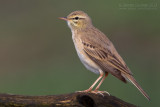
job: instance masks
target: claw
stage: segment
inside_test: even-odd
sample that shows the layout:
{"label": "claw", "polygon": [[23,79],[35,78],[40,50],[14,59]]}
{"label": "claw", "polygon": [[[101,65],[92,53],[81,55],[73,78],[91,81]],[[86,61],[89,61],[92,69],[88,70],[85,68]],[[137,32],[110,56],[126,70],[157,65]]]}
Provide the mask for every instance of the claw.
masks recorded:
{"label": "claw", "polygon": [[91,92],[93,90],[89,89],[86,89],[88,90],[78,91],[75,92]]}
{"label": "claw", "polygon": [[104,98],[104,93],[108,94],[110,96],[109,92],[105,91],[101,91],[95,90],[90,92],[92,93],[99,94],[103,96]]}

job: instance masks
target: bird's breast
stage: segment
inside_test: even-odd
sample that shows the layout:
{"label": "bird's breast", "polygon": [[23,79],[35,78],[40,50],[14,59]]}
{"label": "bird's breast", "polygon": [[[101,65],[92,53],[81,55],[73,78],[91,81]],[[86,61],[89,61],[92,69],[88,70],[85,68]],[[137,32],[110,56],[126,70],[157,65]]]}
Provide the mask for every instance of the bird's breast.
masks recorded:
{"label": "bird's breast", "polygon": [[80,59],[84,66],[89,70],[97,74],[99,74],[99,68],[87,55],[84,51],[83,48],[82,40],[80,38],[76,37],[75,36],[73,33],[72,37],[75,47],[75,48]]}

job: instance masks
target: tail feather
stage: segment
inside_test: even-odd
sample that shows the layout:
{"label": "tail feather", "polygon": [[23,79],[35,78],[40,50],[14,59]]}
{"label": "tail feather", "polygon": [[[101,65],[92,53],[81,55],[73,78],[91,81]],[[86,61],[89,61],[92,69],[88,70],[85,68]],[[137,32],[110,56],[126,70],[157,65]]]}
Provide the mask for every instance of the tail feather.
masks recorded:
{"label": "tail feather", "polygon": [[138,90],[149,100],[150,100],[150,98],[147,94],[141,87],[134,78],[134,77],[130,75],[128,76],[127,76],[130,81],[135,85],[135,88],[136,86]]}

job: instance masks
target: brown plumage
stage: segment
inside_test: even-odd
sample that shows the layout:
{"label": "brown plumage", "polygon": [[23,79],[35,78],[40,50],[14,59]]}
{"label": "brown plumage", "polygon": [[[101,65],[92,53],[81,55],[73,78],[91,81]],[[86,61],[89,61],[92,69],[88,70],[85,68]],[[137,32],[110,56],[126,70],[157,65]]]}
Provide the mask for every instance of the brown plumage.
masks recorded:
{"label": "brown plumage", "polygon": [[[133,76],[131,72],[121,57],[116,50],[114,46],[110,40],[99,30],[92,25],[92,22],[90,18],[87,14],[82,11],[75,11],[70,14],[65,18],[60,18],[67,21],[70,28],[71,28],[72,34],[72,38],[79,57],[81,61],[87,69],[100,75],[99,77],[88,90],[85,90],[85,92],[90,92],[88,91],[95,92],[100,92],[98,90],[100,86],[109,73],[116,77],[122,81],[126,83],[127,81],[126,82],[127,79],[133,83],[139,90],[148,100],[150,99],[149,97],[140,86],[136,81]],[[102,77],[102,79],[101,81],[94,91],[92,91],[92,90],[95,85]],[[102,76],[105,75],[104,77]]]}

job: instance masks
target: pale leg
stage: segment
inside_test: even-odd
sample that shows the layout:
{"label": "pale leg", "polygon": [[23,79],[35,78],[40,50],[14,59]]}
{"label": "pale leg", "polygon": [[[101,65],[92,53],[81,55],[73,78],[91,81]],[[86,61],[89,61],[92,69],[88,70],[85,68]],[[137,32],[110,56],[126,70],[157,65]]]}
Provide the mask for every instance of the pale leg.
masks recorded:
{"label": "pale leg", "polygon": [[89,89],[82,91],[83,92],[88,92],[92,91],[93,88],[96,84],[103,76],[103,74],[104,74],[102,70],[99,70],[100,74],[100,75],[97,79],[91,86]]}
{"label": "pale leg", "polygon": [[106,91],[100,91],[98,90],[101,85],[105,79],[108,75],[108,73],[105,73],[105,75],[100,82],[94,91],[91,92],[94,93],[98,94],[98,93],[102,95],[103,96],[104,96],[103,93],[108,93],[106,94],[111,95]]}
{"label": "pale leg", "polygon": [[98,91],[99,89],[99,88],[108,75],[108,73],[105,73],[105,75],[100,82],[94,91]]}

